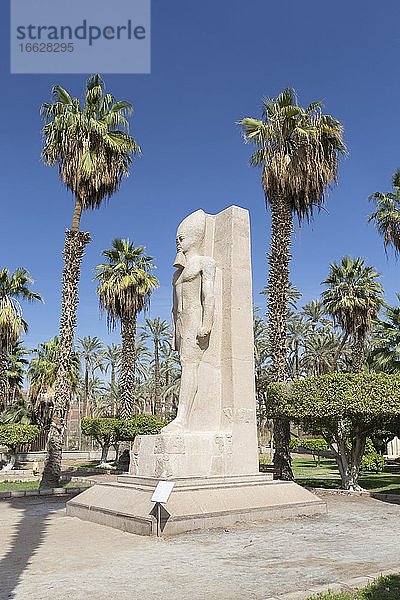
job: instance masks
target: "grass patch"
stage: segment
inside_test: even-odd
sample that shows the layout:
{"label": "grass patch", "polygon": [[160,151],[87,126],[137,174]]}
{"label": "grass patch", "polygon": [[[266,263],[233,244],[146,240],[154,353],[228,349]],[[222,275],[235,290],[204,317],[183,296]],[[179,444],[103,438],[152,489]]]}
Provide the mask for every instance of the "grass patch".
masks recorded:
{"label": "grass patch", "polygon": [[38,489],[39,485],[39,479],[34,481],[20,481],[0,482],[0,491],[4,491],[33,490]]}
{"label": "grass patch", "polygon": [[399,600],[400,596],[400,575],[391,575],[378,578],[378,579],[366,587],[360,590],[352,592],[348,592],[328,593],[311,596],[306,600]]}
{"label": "grass patch", "polygon": [[[293,456],[292,466],[296,482],[304,486],[334,489],[340,488],[340,478],[336,463],[333,459],[321,458],[320,465],[316,465],[311,457],[302,457]],[[362,473],[359,480],[360,486],[371,492],[380,492],[385,493],[400,494],[400,470],[399,465],[387,465],[381,473]]]}
{"label": "grass patch", "polygon": [[[19,491],[38,490],[40,481],[39,479],[34,481],[25,481],[3,482],[0,483],[0,492],[9,491]],[[66,481],[61,481],[59,487],[69,488],[86,487],[90,487],[91,484],[89,483],[64,480]]]}

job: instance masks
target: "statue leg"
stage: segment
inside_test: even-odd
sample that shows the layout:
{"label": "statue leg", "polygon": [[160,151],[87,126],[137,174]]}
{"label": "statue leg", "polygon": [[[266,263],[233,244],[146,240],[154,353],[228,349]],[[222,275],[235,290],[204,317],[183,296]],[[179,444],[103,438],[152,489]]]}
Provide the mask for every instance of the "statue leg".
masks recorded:
{"label": "statue leg", "polygon": [[177,417],[170,423],[162,429],[162,432],[169,433],[187,430],[188,424],[188,418],[191,412],[198,387],[198,363],[190,363],[182,366],[182,370]]}

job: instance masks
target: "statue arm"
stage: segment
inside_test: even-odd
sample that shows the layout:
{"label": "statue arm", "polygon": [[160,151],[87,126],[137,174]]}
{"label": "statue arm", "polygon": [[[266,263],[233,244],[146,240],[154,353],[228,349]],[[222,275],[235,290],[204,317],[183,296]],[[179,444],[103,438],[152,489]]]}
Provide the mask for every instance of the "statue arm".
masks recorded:
{"label": "statue arm", "polygon": [[172,312],[171,316],[172,320],[172,349],[175,350],[179,350],[176,346],[176,319],[177,305],[176,282],[178,275],[177,273],[174,273],[173,280],[173,293]]}
{"label": "statue arm", "polygon": [[203,312],[202,325],[197,337],[206,337],[211,331],[214,317],[215,299],[214,290],[216,267],[214,259],[208,259],[204,261],[202,268],[202,302]]}

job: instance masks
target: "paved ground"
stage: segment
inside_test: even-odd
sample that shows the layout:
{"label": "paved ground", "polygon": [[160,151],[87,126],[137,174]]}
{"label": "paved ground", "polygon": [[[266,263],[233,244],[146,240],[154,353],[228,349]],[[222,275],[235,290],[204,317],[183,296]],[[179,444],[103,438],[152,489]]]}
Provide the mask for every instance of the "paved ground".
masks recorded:
{"label": "paved ground", "polygon": [[329,516],[255,525],[249,527],[190,534],[168,539],[143,538],[64,516],[63,500],[38,498],[14,499],[0,502],[0,599],[33,600],[126,600],[181,600],[220,600],[265,599],[389,569],[400,571],[399,537],[400,533],[400,506],[371,499],[328,496]]}

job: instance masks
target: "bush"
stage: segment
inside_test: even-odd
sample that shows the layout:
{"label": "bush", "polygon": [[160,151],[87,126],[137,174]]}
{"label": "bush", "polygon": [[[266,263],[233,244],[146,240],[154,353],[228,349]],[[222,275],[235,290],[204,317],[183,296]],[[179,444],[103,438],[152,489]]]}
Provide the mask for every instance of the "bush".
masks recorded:
{"label": "bush", "polygon": [[100,438],[109,437],[110,439],[116,436],[118,428],[119,423],[119,419],[111,418],[100,417],[96,418],[90,418],[86,417],[81,419],[81,429],[83,434],[89,436],[94,437],[100,444]]}
{"label": "bush", "polygon": [[361,470],[364,471],[376,473],[379,473],[383,471],[385,463],[384,458],[375,448],[371,439],[367,437],[366,444],[364,454],[361,460]]}
{"label": "bush", "polygon": [[159,420],[153,415],[142,414],[128,420],[119,420],[118,430],[119,440],[122,441],[133,441],[137,435],[154,435],[160,432],[165,423]]}
{"label": "bush", "polygon": [[39,428],[35,425],[22,425],[24,424],[10,424],[0,425],[0,445],[7,446],[12,453],[16,453],[18,446],[25,444],[34,442],[39,435]]}
{"label": "bush", "polygon": [[10,424],[0,425],[0,446],[6,446],[9,450],[9,454],[8,463],[3,468],[4,471],[12,470],[15,465],[18,447],[24,444],[31,443],[36,440],[40,433],[39,428],[35,425],[26,425],[18,423],[16,424]]}

